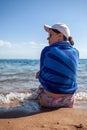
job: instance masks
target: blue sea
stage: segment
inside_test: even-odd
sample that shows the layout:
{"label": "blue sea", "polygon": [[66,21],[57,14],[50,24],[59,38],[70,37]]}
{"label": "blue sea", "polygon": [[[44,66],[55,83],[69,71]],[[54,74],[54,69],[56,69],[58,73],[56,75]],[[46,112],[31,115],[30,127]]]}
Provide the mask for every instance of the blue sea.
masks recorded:
{"label": "blue sea", "polygon": [[[38,87],[40,83],[39,82],[35,77],[36,72],[39,70],[39,60],[29,60],[24,59],[20,60],[16,59],[15,60],[13,59],[9,60],[1,59],[0,62],[0,108],[5,107],[14,107],[13,103],[15,106],[21,103],[25,103],[25,101],[27,105],[24,105],[29,109],[33,109],[29,107],[33,105],[33,108],[38,111],[39,110],[39,106],[36,107],[35,101],[32,105],[32,101],[30,105],[29,102],[29,96],[30,96],[32,91],[36,90]],[[75,95],[76,101],[76,107],[79,108],[87,108],[87,59],[80,59],[78,70],[78,89]]]}

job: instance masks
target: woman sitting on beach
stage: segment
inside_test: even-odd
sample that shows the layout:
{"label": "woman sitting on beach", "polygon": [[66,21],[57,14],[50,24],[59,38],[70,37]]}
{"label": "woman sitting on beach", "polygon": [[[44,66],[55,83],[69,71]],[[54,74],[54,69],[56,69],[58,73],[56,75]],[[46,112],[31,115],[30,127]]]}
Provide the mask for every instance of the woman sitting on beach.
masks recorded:
{"label": "woman sitting on beach", "polygon": [[59,23],[57,23],[52,26],[44,25],[44,29],[49,33],[49,35],[47,39],[49,43],[49,46],[45,47],[42,51],[41,53],[40,64],[40,72],[39,70],[36,74],[36,78],[38,78],[41,85],[39,87],[38,91],[39,95],[38,98],[40,102],[41,106],[53,108],[66,107],[73,107],[74,99],[74,93],[76,92],[77,88],[77,70],[79,57],[79,53],[77,49],[73,48],[74,43],[71,36],[70,35],[70,31],[67,25]]}

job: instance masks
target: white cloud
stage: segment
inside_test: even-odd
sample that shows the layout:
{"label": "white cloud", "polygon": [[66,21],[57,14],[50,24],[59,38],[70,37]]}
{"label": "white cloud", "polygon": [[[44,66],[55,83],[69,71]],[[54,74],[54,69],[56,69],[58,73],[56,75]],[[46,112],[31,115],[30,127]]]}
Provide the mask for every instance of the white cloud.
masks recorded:
{"label": "white cloud", "polygon": [[38,48],[47,46],[47,44],[39,43],[32,41],[31,42],[27,42],[21,43],[23,46],[27,46],[35,48]]}
{"label": "white cloud", "polygon": [[0,48],[2,46],[6,46],[11,47],[12,44],[10,42],[6,41],[0,40]]}
{"label": "white cloud", "polygon": [[80,58],[85,58],[83,59],[87,58],[87,49],[85,48],[79,48]]}
{"label": "white cloud", "polygon": [[[6,59],[10,58],[8,59],[13,58],[17,58],[21,59],[19,58],[28,59],[39,59],[40,57],[41,52],[44,47],[48,45],[47,44],[39,43],[38,43],[34,41],[28,42],[16,43],[12,43],[8,41],[6,41],[0,40],[0,59],[6,58]],[[77,47],[80,53],[80,58],[87,58],[87,51],[86,47],[78,46],[80,47]]]}
{"label": "white cloud", "polygon": [[27,42],[17,43],[13,43],[6,41],[0,40],[0,58],[22,58],[35,59],[39,59],[40,57],[41,50],[47,45],[45,44],[39,43],[33,42],[35,41]]}

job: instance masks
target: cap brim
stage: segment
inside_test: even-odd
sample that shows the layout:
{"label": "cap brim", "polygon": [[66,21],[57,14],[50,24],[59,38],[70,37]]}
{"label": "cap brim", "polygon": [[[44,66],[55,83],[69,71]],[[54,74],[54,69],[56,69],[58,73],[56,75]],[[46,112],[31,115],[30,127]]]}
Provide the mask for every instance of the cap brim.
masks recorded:
{"label": "cap brim", "polygon": [[50,32],[50,30],[52,27],[48,25],[45,24],[44,27],[45,31]]}

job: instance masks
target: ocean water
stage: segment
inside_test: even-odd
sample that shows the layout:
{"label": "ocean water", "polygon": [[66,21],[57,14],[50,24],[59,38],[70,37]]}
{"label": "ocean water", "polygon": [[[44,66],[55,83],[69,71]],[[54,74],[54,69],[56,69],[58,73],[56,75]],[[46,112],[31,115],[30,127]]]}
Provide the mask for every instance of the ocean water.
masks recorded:
{"label": "ocean water", "polygon": [[[35,77],[36,72],[39,70],[39,60],[28,60],[24,59],[20,60],[7,60],[1,59],[0,62],[0,108],[5,107],[11,107],[15,106],[11,104],[16,104],[16,105],[23,103],[22,105],[26,106],[29,111],[30,108],[30,112],[32,108],[33,111],[37,111],[39,110],[39,106],[37,105],[35,101],[33,102],[29,100],[29,98],[31,95],[32,91],[36,90],[38,87],[40,83],[39,82]],[[76,105],[78,108],[83,106],[87,107],[87,59],[80,59],[80,61],[78,69],[78,89],[75,95],[76,99]],[[32,107],[29,106],[33,106],[33,110]],[[18,101],[18,104],[17,103]]]}
{"label": "ocean water", "polygon": [[35,79],[35,74],[39,69],[39,60],[0,60],[0,94],[13,92],[18,92],[27,91],[31,89],[32,88],[36,88],[38,85],[38,80]]}

